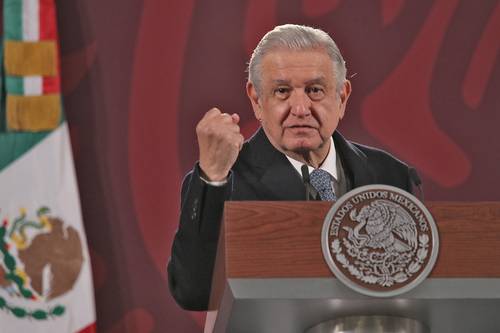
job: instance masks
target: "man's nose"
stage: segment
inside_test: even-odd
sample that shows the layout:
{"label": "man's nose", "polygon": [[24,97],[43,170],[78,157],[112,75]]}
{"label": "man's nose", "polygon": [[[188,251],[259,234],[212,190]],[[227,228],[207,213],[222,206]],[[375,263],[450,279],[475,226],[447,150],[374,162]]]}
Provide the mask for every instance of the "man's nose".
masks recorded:
{"label": "man's nose", "polygon": [[291,111],[291,113],[297,117],[305,117],[311,114],[310,107],[311,109],[311,101],[308,95],[303,91],[299,90],[295,90],[290,97],[289,100]]}

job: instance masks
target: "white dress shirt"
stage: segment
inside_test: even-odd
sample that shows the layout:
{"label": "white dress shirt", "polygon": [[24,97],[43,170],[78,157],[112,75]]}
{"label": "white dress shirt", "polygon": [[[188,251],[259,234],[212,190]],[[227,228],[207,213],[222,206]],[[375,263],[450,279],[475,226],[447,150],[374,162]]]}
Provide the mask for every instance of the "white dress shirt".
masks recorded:
{"label": "white dress shirt", "polygon": [[[332,138],[330,138],[330,149],[322,165],[318,168],[328,172],[333,178],[333,179],[338,180],[336,154],[335,146]],[[286,155],[287,158],[302,178],[301,168],[304,163],[294,159]],[[315,168],[308,166],[309,173],[311,173]],[[333,189],[333,184],[332,187]]]}

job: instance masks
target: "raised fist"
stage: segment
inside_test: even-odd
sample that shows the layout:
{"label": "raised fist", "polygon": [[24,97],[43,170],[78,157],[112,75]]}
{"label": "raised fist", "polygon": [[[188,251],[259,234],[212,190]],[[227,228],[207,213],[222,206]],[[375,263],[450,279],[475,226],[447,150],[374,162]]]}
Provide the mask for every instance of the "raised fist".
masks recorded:
{"label": "raised fist", "polygon": [[240,128],[238,124],[240,120],[239,116],[235,113],[231,115],[222,112],[216,108],[211,108],[204,116],[196,126],[196,130],[199,147],[199,164],[205,178],[210,181],[221,181],[226,179],[231,168],[236,160],[245,139],[240,132]]}

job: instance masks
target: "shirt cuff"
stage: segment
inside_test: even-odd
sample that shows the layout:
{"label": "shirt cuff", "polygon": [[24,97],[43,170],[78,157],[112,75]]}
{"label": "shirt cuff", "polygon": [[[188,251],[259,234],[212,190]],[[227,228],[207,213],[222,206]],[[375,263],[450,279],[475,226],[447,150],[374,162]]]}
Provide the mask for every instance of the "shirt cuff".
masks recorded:
{"label": "shirt cuff", "polygon": [[211,181],[206,178],[204,173],[200,166],[199,165],[199,161],[197,164],[198,173],[199,177],[204,183],[212,186],[221,187],[227,184],[228,182],[229,175],[231,174],[231,170],[226,178],[226,179],[219,181]]}
{"label": "shirt cuff", "polygon": [[216,186],[218,187],[223,186],[227,184],[227,179],[220,181],[210,181],[206,179],[200,175],[200,179],[206,183],[207,184],[212,186]]}

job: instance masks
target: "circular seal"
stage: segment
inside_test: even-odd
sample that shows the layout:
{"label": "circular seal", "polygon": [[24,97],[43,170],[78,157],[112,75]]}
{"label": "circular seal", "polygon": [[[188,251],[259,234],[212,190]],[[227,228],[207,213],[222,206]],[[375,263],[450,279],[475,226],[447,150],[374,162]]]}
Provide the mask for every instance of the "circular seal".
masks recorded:
{"label": "circular seal", "polygon": [[378,297],[391,297],[411,290],[423,281],[433,268],[437,258],[439,246],[439,239],[437,227],[429,211],[416,197],[396,187],[384,185],[367,185],[353,190],[344,195],[335,203],[326,216],[322,231],[322,248],[325,259],[333,274],[348,287],[362,294]]}

